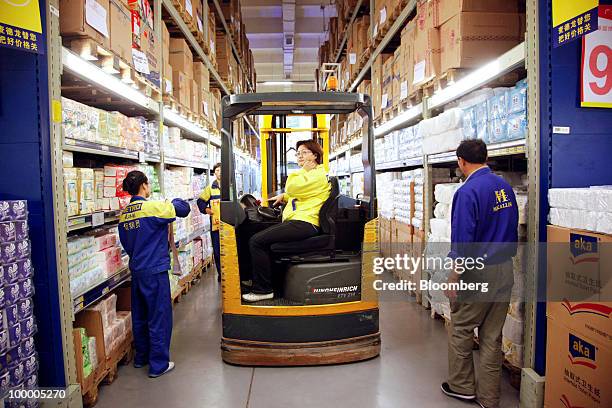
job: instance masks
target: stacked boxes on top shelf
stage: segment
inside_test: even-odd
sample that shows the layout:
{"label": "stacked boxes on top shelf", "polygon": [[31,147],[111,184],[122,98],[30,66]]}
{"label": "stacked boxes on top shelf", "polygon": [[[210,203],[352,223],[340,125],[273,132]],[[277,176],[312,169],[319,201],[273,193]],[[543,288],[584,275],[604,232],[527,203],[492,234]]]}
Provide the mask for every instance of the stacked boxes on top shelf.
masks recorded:
{"label": "stacked boxes on top shelf", "polygon": [[29,238],[28,215],[27,201],[22,200],[0,201],[0,401],[4,398],[10,388],[21,388],[32,389],[38,386],[38,357],[34,345],[34,335],[38,329],[33,312],[33,304],[34,286],[32,281],[33,271],[31,259],[31,246]]}

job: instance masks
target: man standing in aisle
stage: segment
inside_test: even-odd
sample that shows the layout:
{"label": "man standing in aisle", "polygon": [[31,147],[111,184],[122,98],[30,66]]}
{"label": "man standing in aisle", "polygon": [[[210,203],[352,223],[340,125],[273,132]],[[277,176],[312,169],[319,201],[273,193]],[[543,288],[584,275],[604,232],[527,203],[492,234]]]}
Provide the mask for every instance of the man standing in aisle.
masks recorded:
{"label": "man standing in aisle", "polygon": [[213,249],[215,264],[217,271],[217,280],[221,281],[220,242],[219,232],[220,224],[220,208],[221,194],[220,190],[221,174],[221,163],[216,163],[213,167],[213,171],[215,178],[211,185],[207,186],[198,198],[197,203],[198,207],[201,212],[212,216],[211,229],[211,238]]}
{"label": "man standing in aisle", "polygon": [[[451,326],[449,332],[449,373],[448,382],[443,383],[441,388],[446,395],[466,401],[475,401],[483,408],[498,408],[500,399],[500,386],[503,357],[501,349],[502,330],[508,309],[513,280],[513,267],[512,258],[516,253],[518,237],[518,208],[512,187],[500,177],[492,173],[486,163],[488,153],[486,145],[482,140],[466,140],[461,143],[456,152],[460,169],[467,178],[454,195],[452,205],[451,252],[448,256],[455,259],[455,270],[449,273],[448,283],[466,282],[487,284],[487,292],[458,292],[454,290],[446,291],[451,307]],[[474,328],[478,328],[479,347],[480,353],[478,383],[476,383],[473,356]],[[469,258],[482,261],[471,268],[460,268]]]}

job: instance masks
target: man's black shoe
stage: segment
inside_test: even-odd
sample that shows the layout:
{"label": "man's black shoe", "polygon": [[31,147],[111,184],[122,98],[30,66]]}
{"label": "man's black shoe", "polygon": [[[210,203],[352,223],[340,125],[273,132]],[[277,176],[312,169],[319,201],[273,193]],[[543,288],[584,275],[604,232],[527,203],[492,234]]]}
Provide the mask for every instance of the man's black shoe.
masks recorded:
{"label": "man's black shoe", "polygon": [[447,382],[443,382],[445,383],[442,383],[441,388],[442,392],[448,396],[465,401],[471,401],[475,400],[476,396],[472,394],[465,394],[456,392],[452,390]]}

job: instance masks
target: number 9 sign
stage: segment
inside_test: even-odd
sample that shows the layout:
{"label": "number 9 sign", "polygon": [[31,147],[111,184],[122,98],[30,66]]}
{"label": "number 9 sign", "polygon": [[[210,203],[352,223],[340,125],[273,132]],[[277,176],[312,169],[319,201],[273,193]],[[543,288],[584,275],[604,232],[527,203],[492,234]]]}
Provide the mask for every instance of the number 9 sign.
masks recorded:
{"label": "number 9 sign", "polygon": [[612,108],[612,6],[599,6],[598,13],[598,30],[583,37],[582,59],[581,107],[588,107]]}

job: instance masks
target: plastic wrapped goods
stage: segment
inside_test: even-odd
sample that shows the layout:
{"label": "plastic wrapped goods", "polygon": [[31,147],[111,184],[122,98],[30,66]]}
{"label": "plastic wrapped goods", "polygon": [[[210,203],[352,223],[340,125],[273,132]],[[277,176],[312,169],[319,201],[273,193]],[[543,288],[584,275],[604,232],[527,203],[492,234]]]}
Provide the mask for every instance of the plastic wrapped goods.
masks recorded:
{"label": "plastic wrapped goods", "polygon": [[434,197],[437,202],[451,205],[456,190],[462,185],[459,183],[442,183],[436,185],[434,189]]}
{"label": "plastic wrapped goods", "polygon": [[437,203],[434,209],[434,214],[436,218],[441,219],[449,219],[450,217],[450,205],[448,204],[443,203],[439,202],[440,203]]}

